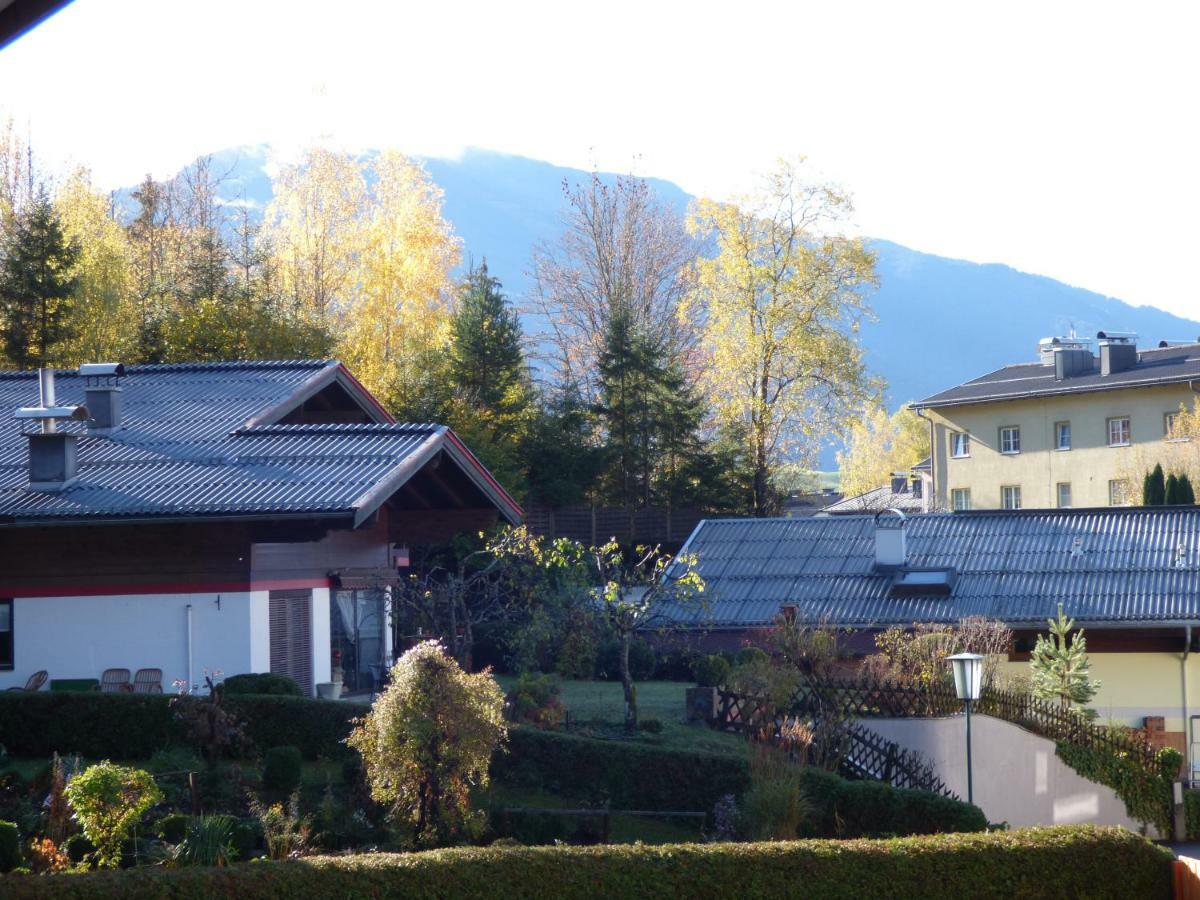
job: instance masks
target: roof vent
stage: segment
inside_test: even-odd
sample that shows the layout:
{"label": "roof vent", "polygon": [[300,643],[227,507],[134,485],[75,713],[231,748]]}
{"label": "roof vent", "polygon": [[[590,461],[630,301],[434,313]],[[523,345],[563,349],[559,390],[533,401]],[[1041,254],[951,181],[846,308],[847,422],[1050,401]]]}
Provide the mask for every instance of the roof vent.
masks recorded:
{"label": "roof vent", "polygon": [[94,363],[80,365],[79,373],[85,380],[85,390],[86,404],[89,414],[88,427],[90,433],[100,436],[107,435],[121,427],[121,395],[120,378],[124,375],[125,369],[121,363]]}
{"label": "roof vent", "polygon": [[900,510],[890,509],[878,513],[874,519],[874,532],[875,564],[877,569],[897,569],[907,564],[906,517]]}
{"label": "roof vent", "polygon": [[1096,335],[1100,342],[1100,354],[1101,376],[1107,376],[1131,369],[1138,363],[1136,341],[1137,335],[1129,332],[1109,332],[1101,331]]}
{"label": "roof vent", "polygon": [[43,491],[61,491],[75,480],[77,468],[77,434],[58,431],[58,420],[84,421],[89,414],[85,406],[58,406],[55,391],[54,369],[38,369],[40,406],[20,408],[15,413],[16,418],[37,421],[40,425],[40,431],[25,434],[29,441],[29,489]]}

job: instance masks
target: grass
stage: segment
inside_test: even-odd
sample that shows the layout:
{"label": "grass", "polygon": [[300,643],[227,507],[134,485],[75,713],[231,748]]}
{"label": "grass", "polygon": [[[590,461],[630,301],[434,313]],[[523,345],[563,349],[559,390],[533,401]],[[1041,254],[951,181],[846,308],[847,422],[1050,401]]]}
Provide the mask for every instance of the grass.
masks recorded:
{"label": "grass", "polygon": [[[692,684],[685,682],[647,681],[636,684],[640,720],[658,719],[664,728],[660,734],[638,733],[639,741],[669,748],[741,755],[748,754],[748,745],[744,739],[736,735],[714,731],[701,725],[689,725],[684,722],[685,692]],[[624,720],[624,701],[620,682],[599,680],[589,681],[561,680],[560,699],[570,714],[573,722],[620,727]],[[516,680],[516,676],[502,676],[496,676],[503,690],[509,691]]]}

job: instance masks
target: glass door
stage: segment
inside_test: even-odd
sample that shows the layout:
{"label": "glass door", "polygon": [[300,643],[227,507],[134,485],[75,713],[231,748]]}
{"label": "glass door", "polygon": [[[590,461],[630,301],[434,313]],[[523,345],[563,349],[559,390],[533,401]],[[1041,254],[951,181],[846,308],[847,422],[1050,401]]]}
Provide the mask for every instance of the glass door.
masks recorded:
{"label": "glass door", "polygon": [[333,677],[336,682],[338,668],[342,671],[343,692],[347,693],[376,691],[381,686],[383,674],[388,666],[386,639],[387,613],[384,590],[379,589],[342,589],[333,592],[333,601],[330,605],[332,663]]}

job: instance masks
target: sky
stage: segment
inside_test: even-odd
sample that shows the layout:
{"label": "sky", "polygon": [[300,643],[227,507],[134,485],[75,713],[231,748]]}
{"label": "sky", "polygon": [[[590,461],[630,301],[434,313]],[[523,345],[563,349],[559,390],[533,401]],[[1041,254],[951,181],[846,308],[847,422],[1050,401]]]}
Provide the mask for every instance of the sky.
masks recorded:
{"label": "sky", "polygon": [[655,2],[327,2],[256,0],[79,0],[0,53],[0,116],[11,115],[54,169],[86,163],[104,188],[132,185],[148,172],[165,178],[199,155],[235,146],[269,142],[285,158],[317,140],[351,150],[393,146],[411,154],[453,156],[472,146],[567,164],[671,179],[692,193],[727,199],[743,191],[780,156],[806,155],[814,175],[834,181],[854,195],[858,230],[928,252],[980,262],[1000,262],[1123,299],[1200,319],[1194,264],[1200,191],[1198,116],[1200,4],[1102,3]]}

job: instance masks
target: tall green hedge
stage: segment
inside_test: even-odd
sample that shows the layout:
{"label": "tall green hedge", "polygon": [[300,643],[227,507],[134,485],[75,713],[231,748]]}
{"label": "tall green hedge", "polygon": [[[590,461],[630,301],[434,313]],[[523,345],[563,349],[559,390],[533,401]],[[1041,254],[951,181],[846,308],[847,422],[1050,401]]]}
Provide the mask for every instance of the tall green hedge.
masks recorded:
{"label": "tall green hedge", "polygon": [[[0,692],[0,740],[14,756],[49,757],[53,752],[76,753],[90,758],[145,759],[167,746],[184,744],[187,738],[169,706],[171,697],[162,695]],[[275,695],[229,695],[223,702],[245,722],[249,736],[259,750],[281,745],[297,745],[306,758],[334,755],[346,749],[340,742],[348,735],[354,718],[364,714],[366,707],[357,704]]]}
{"label": "tall green hedge", "polygon": [[815,768],[807,768],[802,776],[802,790],[812,809],[811,814],[801,827],[801,836],[850,838],[902,836],[928,834],[984,831],[988,824],[986,816],[978,807],[927,791],[896,788],[878,781],[850,781]]}
{"label": "tall green hedge", "polygon": [[529,898],[552,895],[557,898],[770,898],[791,896],[841,900],[868,898],[1020,898],[1042,900],[1074,897],[1167,900],[1172,896],[1172,854],[1123,829],[1071,826],[989,834],[944,835],[876,841],[804,841],[754,844],[618,845],[588,847],[468,848],[413,854],[371,854],[268,863],[236,864],[228,868],[141,868],[79,875],[5,876],[1,887],[8,900],[81,900],[236,897],[243,900],[286,896],[294,900],[334,897],[411,898]]}

